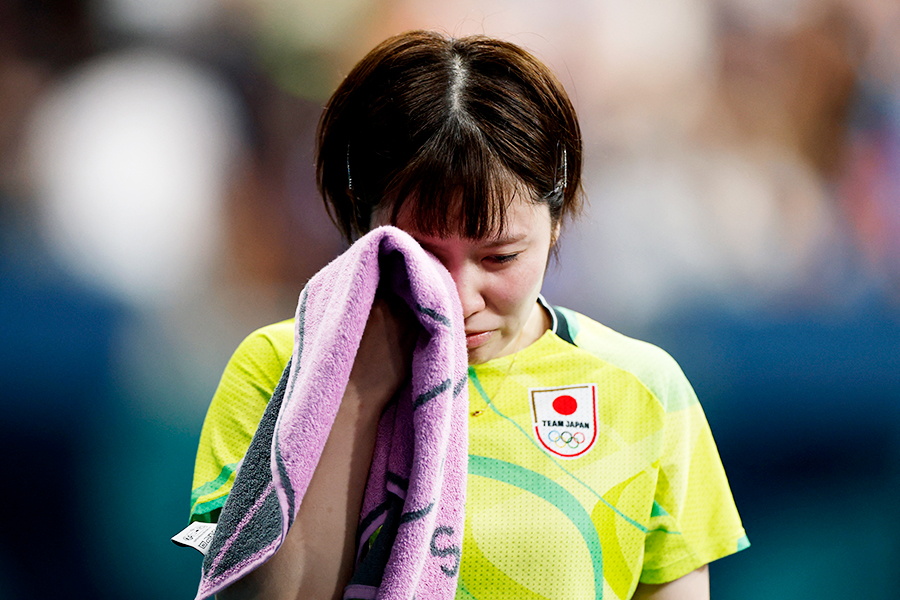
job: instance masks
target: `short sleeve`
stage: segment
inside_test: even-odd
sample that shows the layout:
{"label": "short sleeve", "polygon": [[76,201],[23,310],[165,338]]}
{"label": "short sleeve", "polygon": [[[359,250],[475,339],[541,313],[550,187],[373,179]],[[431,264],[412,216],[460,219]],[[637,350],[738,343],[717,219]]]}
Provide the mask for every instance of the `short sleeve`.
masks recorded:
{"label": "short sleeve", "polygon": [[233,484],[237,469],[250,443],[269,400],[291,355],[293,347],[293,320],[288,320],[256,330],[240,344],[226,366],[205,418],[201,433],[194,471],[191,498],[190,521],[215,522]]}
{"label": "short sleeve", "polygon": [[675,580],[706,564],[749,546],[708,422],[691,384],[676,361],[665,351],[651,344],[629,338],[573,311],[557,308],[565,318],[567,328],[578,346],[632,374],[658,401],[664,412],[660,445],[653,455],[653,468],[657,476],[645,540],[640,582],[658,585]]}
{"label": "short sleeve", "polygon": [[658,467],[658,476],[651,519],[646,538],[644,564],[640,579],[644,583],[657,584],[672,581],[710,562],[741,550],[749,545],[743,528],[707,421],[699,403],[678,401],[667,409],[662,452]]}

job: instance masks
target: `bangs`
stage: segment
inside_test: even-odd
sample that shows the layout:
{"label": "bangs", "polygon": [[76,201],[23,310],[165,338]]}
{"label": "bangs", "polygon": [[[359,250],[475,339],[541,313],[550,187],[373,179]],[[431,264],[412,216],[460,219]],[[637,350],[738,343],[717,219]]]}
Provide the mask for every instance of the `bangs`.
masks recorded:
{"label": "bangs", "polygon": [[[481,131],[459,119],[450,119],[422,146],[420,151],[393,179],[387,190],[385,208],[391,216],[390,222],[395,224],[401,212],[414,223],[417,230],[429,236],[444,237],[455,235],[471,239],[481,239],[502,234],[504,230],[506,209],[516,195],[525,192],[525,184],[511,173],[487,142]],[[524,194],[530,200],[531,194]]]}
{"label": "bangs", "polygon": [[435,237],[461,236],[472,240],[503,234],[506,227],[506,211],[515,198],[548,206],[553,226],[579,209],[582,143],[577,118],[561,85],[548,69],[521,48],[502,41],[476,36],[454,40],[431,32],[413,31],[389,39],[374,49],[348,74],[327,105],[317,130],[317,183],[330,214],[349,242],[366,233],[374,223],[397,223],[400,216],[415,229]]}

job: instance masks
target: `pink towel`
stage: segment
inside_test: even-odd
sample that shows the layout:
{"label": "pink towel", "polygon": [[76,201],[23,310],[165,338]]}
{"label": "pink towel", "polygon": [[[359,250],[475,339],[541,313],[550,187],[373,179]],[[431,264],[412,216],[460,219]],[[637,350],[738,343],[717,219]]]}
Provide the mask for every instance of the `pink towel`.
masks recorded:
{"label": "pink towel", "polygon": [[454,283],[446,269],[407,234],[395,227],[381,227],[367,234],[311,279],[299,298],[293,354],[245,456],[205,558],[197,599],[210,597],[265,562],[280,547],[298,511],[335,418],[378,286],[406,300],[418,320],[419,332],[412,359],[412,379],[387,408],[378,425],[375,451],[365,492],[358,534],[357,568],[343,597],[373,599],[452,598],[455,594],[462,544],[467,463],[467,355],[461,308]]}

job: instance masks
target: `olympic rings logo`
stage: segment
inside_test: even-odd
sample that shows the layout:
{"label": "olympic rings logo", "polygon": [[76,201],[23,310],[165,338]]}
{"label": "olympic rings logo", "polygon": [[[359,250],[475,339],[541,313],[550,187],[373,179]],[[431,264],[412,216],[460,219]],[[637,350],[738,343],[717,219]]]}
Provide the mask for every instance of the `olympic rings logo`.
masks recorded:
{"label": "olympic rings logo", "polygon": [[548,435],[549,440],[559,448],[563,448],[568,447],[572,449],[578,448],[585,440],[584,434],[580,431],[573,434],[567,431],[561,433],[556,430],[552,430]]}

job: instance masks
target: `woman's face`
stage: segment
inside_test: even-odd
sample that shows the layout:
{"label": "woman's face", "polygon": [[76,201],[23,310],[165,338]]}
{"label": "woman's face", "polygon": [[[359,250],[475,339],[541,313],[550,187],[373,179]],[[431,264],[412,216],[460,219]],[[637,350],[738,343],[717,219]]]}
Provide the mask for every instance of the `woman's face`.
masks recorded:
{"label": "woman's face", "polygon": [[424,248],[436,256],[449,271],[457,287],[463,311],[469,363],[476,364],[516,352],[537,340],[549,328],[550,318],[537,302],[547,264],[550,248],[555,241],[557,230],[552,226],[548,206],[527,201],[516,195],[507,210],[505,232],[478,240],[459,237],[434,237],[420,233],[401,211],[396,226],[411,234]]}

